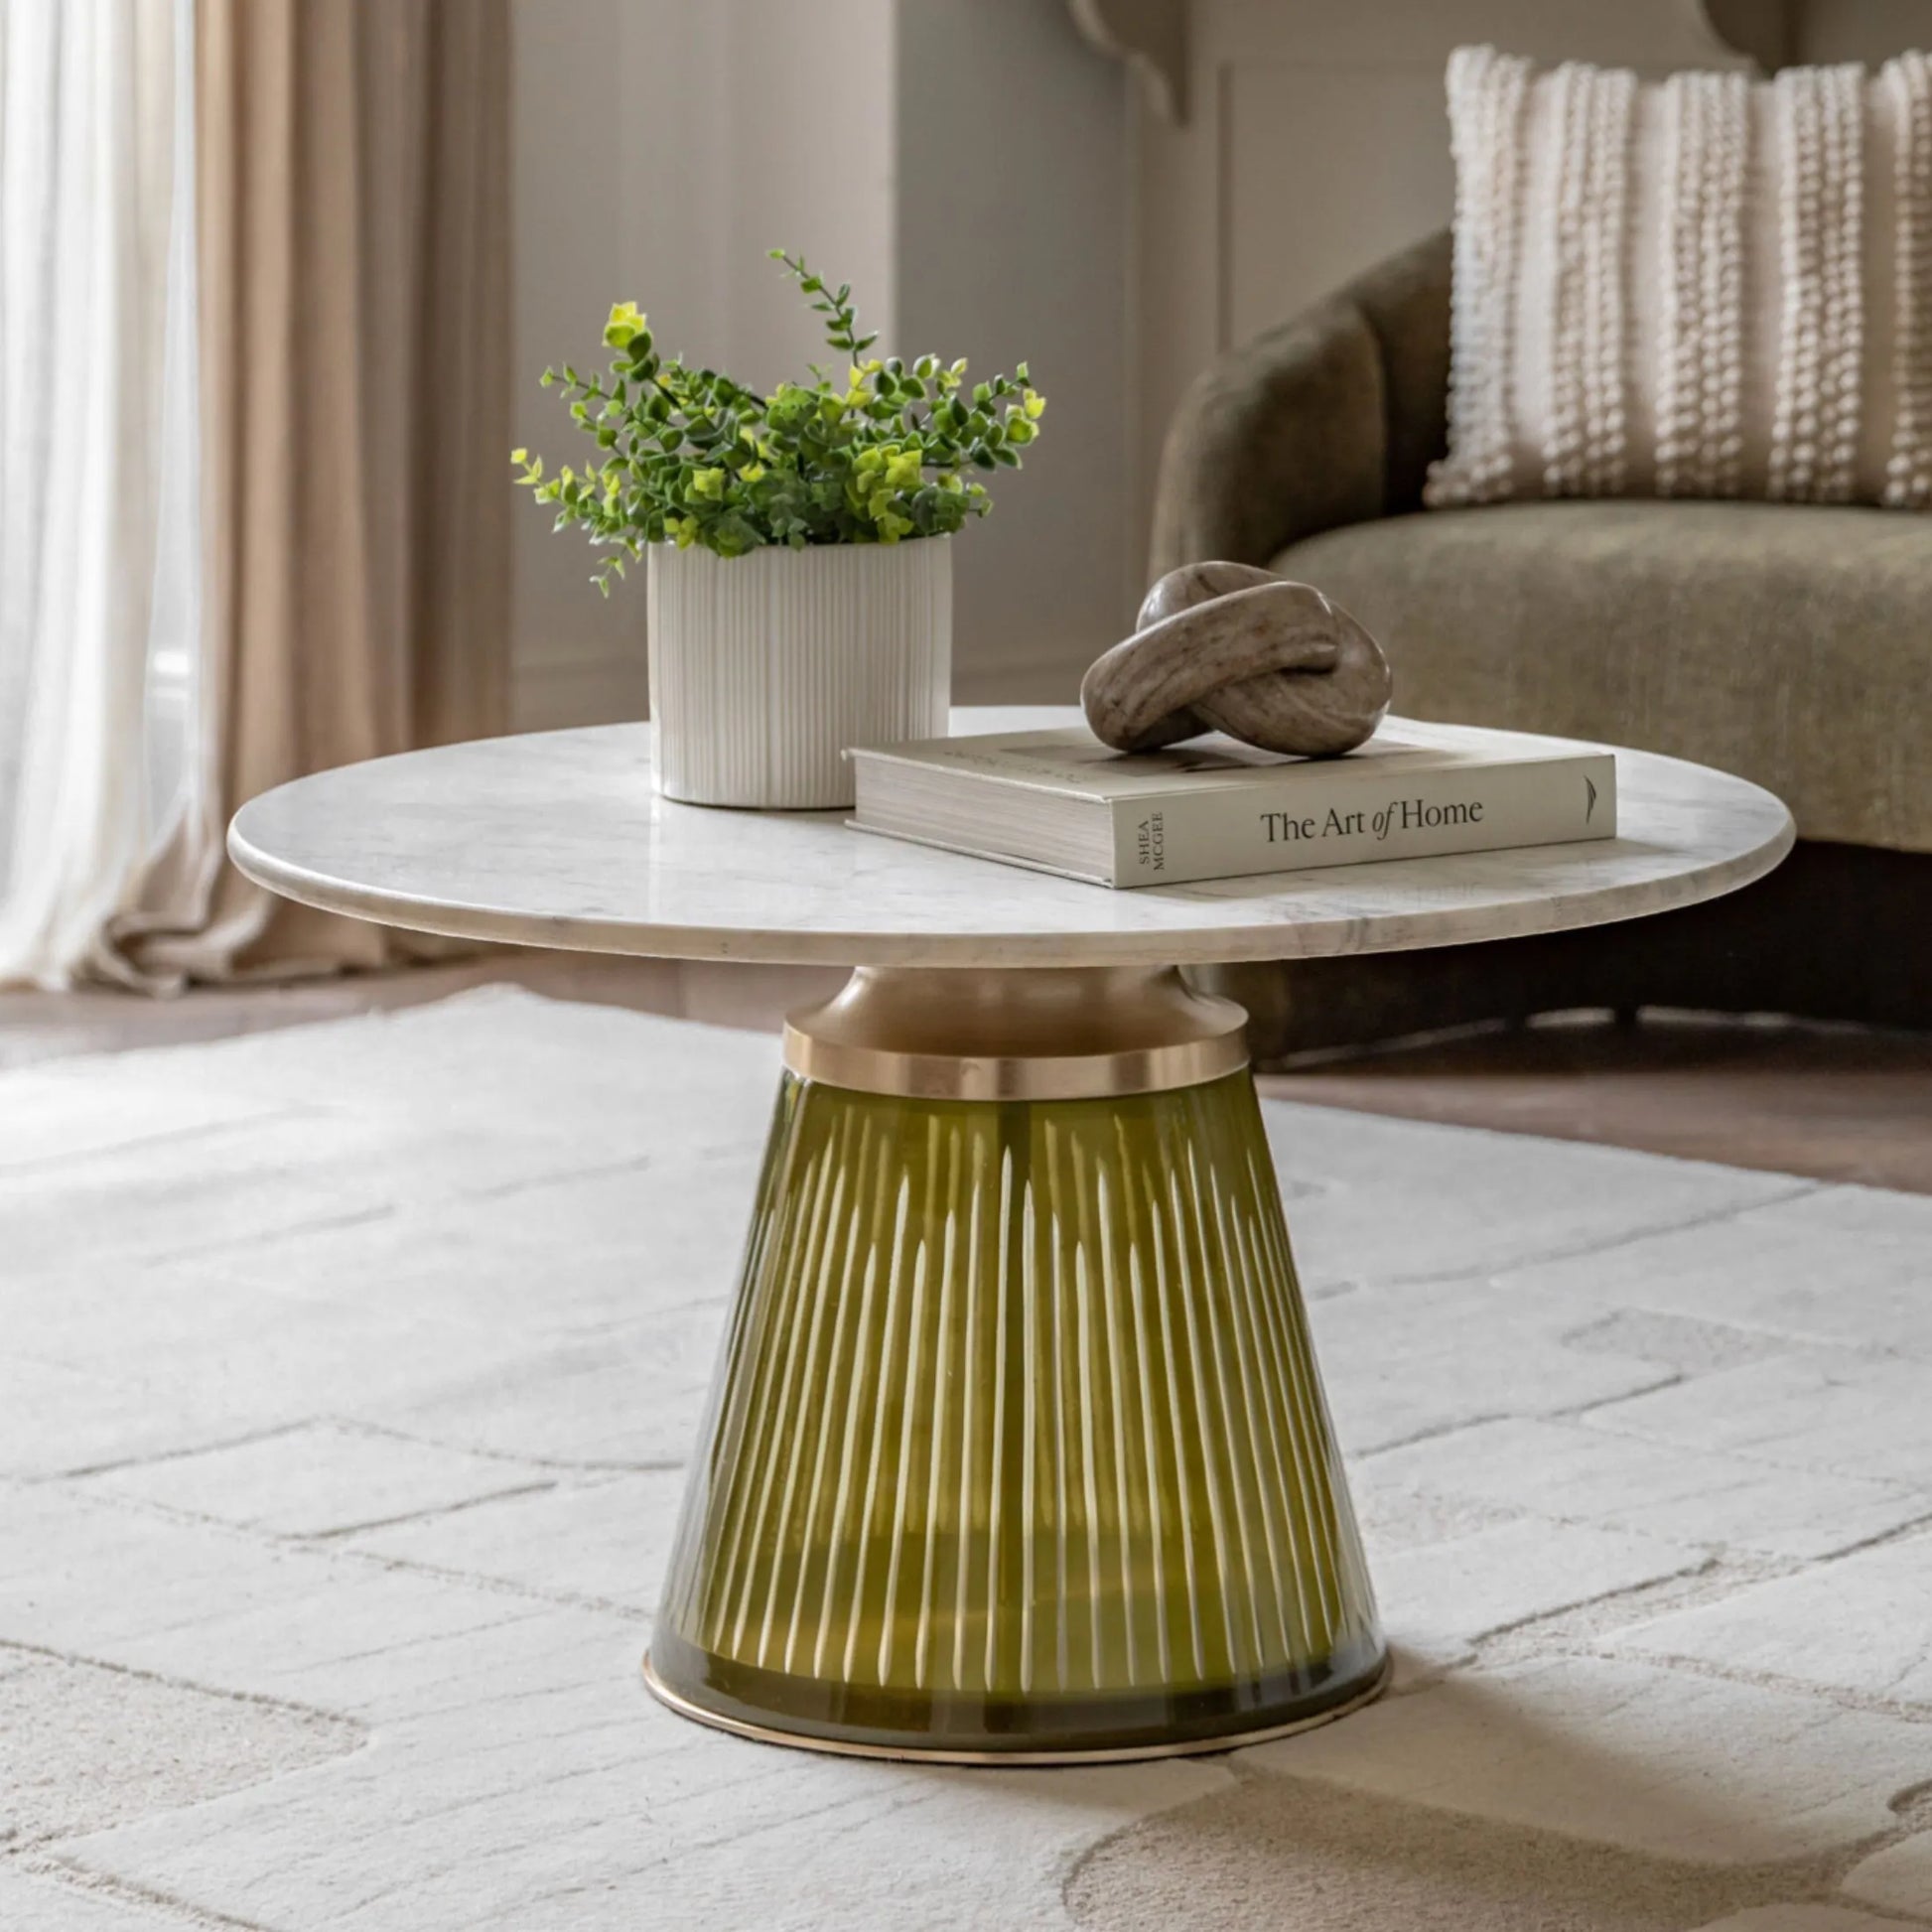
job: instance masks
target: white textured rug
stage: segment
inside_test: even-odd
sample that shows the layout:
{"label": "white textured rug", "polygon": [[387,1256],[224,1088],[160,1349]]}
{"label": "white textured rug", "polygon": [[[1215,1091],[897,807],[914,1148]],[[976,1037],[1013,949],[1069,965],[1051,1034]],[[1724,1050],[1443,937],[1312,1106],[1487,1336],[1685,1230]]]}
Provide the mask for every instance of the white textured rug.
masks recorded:
{"label": "white textured rug", "polygon": [[1932,1920],[1932,1201],[1582,1147],[1274,1104],[1269,1109],[1314,1323],[1404,1676],[1394,1696],[1331,1728],[1219,1758],[1058,1773],[922,1770],[786,1753],[700,1730],[651,1704],[635,1674],[771,1099],[772,1042],[630,1014],[489,991],[406,1014],[0,1075],[0,1927],[124,1932],[193,1925],[318,1932],[786,1927],[1268,1927],[1289,1932],[1854,1931]]}

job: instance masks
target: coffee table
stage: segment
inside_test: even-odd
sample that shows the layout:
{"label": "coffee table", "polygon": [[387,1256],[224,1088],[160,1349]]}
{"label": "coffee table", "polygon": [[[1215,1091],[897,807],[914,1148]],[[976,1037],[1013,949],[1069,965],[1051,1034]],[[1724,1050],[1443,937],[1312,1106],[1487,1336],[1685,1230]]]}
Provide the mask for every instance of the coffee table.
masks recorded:
{"label": "coffee table", "polygon": [[[236,815],[228,848],[242,871],[280,894],[339,912],[458,937],[691,959],[844,964],[855,970],[839,995],[787,1023],[779,1096],[728,1329],[644,1673],[656,1696],[695,1719],[769,1740],[883,1755],[1032,1763],[1213,1749],[1324,1721],[1375,1695],[1387,1677],[1385,1645],[1315,1363],[1245,1050],[1240,1009],[1187,986],[1179,966],[1422,947],[1591,925],[1713,897],[1768,872],[1794,838],[1783,804],[1745,781],[1664,757],[1618,752],[1620,836],[1616,840],[1118,893],[852,832],[837,814],[757,814],[672,804],[651,792],[649,727],[630,725],[467,743],[328,771],[267,792]],[[955,732],[1067,724],[1071,711],[957,712]]]}

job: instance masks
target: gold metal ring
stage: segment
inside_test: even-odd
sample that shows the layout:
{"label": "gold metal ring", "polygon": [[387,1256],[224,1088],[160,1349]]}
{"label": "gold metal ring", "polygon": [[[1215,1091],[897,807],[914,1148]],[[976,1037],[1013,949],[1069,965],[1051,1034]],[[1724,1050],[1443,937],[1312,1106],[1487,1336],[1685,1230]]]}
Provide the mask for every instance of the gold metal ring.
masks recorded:
{"label": "gold metal ring", "polygon": [[859,969],[834,999],[788,1018],[784,1037],[784,1064],[801,1077],[853,1090],[930,1100],[1027,1101],[1116,1097],[1199,1085],[1239,1070],[1248,1063],[1244,1013],[1234,1003],[1195,992],[1171,968]]}

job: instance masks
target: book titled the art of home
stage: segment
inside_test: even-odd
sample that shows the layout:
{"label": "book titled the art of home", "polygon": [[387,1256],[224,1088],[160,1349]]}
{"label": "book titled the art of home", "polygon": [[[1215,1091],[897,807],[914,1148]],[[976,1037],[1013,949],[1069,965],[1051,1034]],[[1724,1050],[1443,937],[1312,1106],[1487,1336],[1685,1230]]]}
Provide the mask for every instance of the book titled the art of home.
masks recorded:
{"label": "book titled the art of home", "polygon": [[1514,733],[1390,718],[1359,750],[1334,759],[1286,759],[1216,736],[1147,755],[1113,753],[1080,727],[931,740],[851,752],[857,775],[856,828],[1114,887],[1134,888],[1265,873],[1608,838],[1616,832],[1614,756],[1602,747]]}

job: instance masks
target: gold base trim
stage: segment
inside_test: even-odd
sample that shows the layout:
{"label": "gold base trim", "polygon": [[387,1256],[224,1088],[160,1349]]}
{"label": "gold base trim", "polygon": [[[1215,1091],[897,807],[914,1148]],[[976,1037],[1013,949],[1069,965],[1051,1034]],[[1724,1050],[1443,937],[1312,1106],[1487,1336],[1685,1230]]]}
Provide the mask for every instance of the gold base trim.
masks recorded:
{"label": "gold base trim", "polygon": [[753,1741],[828,1754],[898,1761],[1021,1768],[1135,1761],[1224,1753],[1311,1730],[1354,1713],[1384,1695],[1393,1676],[1393,1657],[1386,1654],[1374,1679],[1350,1699],[1305,1717],[1211,1737],[1126,1746],[993,1751],[919,1745],[892,1745],[840,1740],[755,1724],[708,1711],[666,1686],[654,1673],[647,1649],[639,1665],[646,1688],[657,1701],[681,1717]]}
{"label": "gold base trim", "polygon": [[1232,1002],[1195,992],[1175,969],[1031,968],[973,970],[861,967],[831,1001],[788,1017],[784,1036],[784,1063],[799,1077],[850,1090],[918,1099],[1008,1102],[1105,1098],[1202,1085],[1246,1067],[1245,1013]]}

